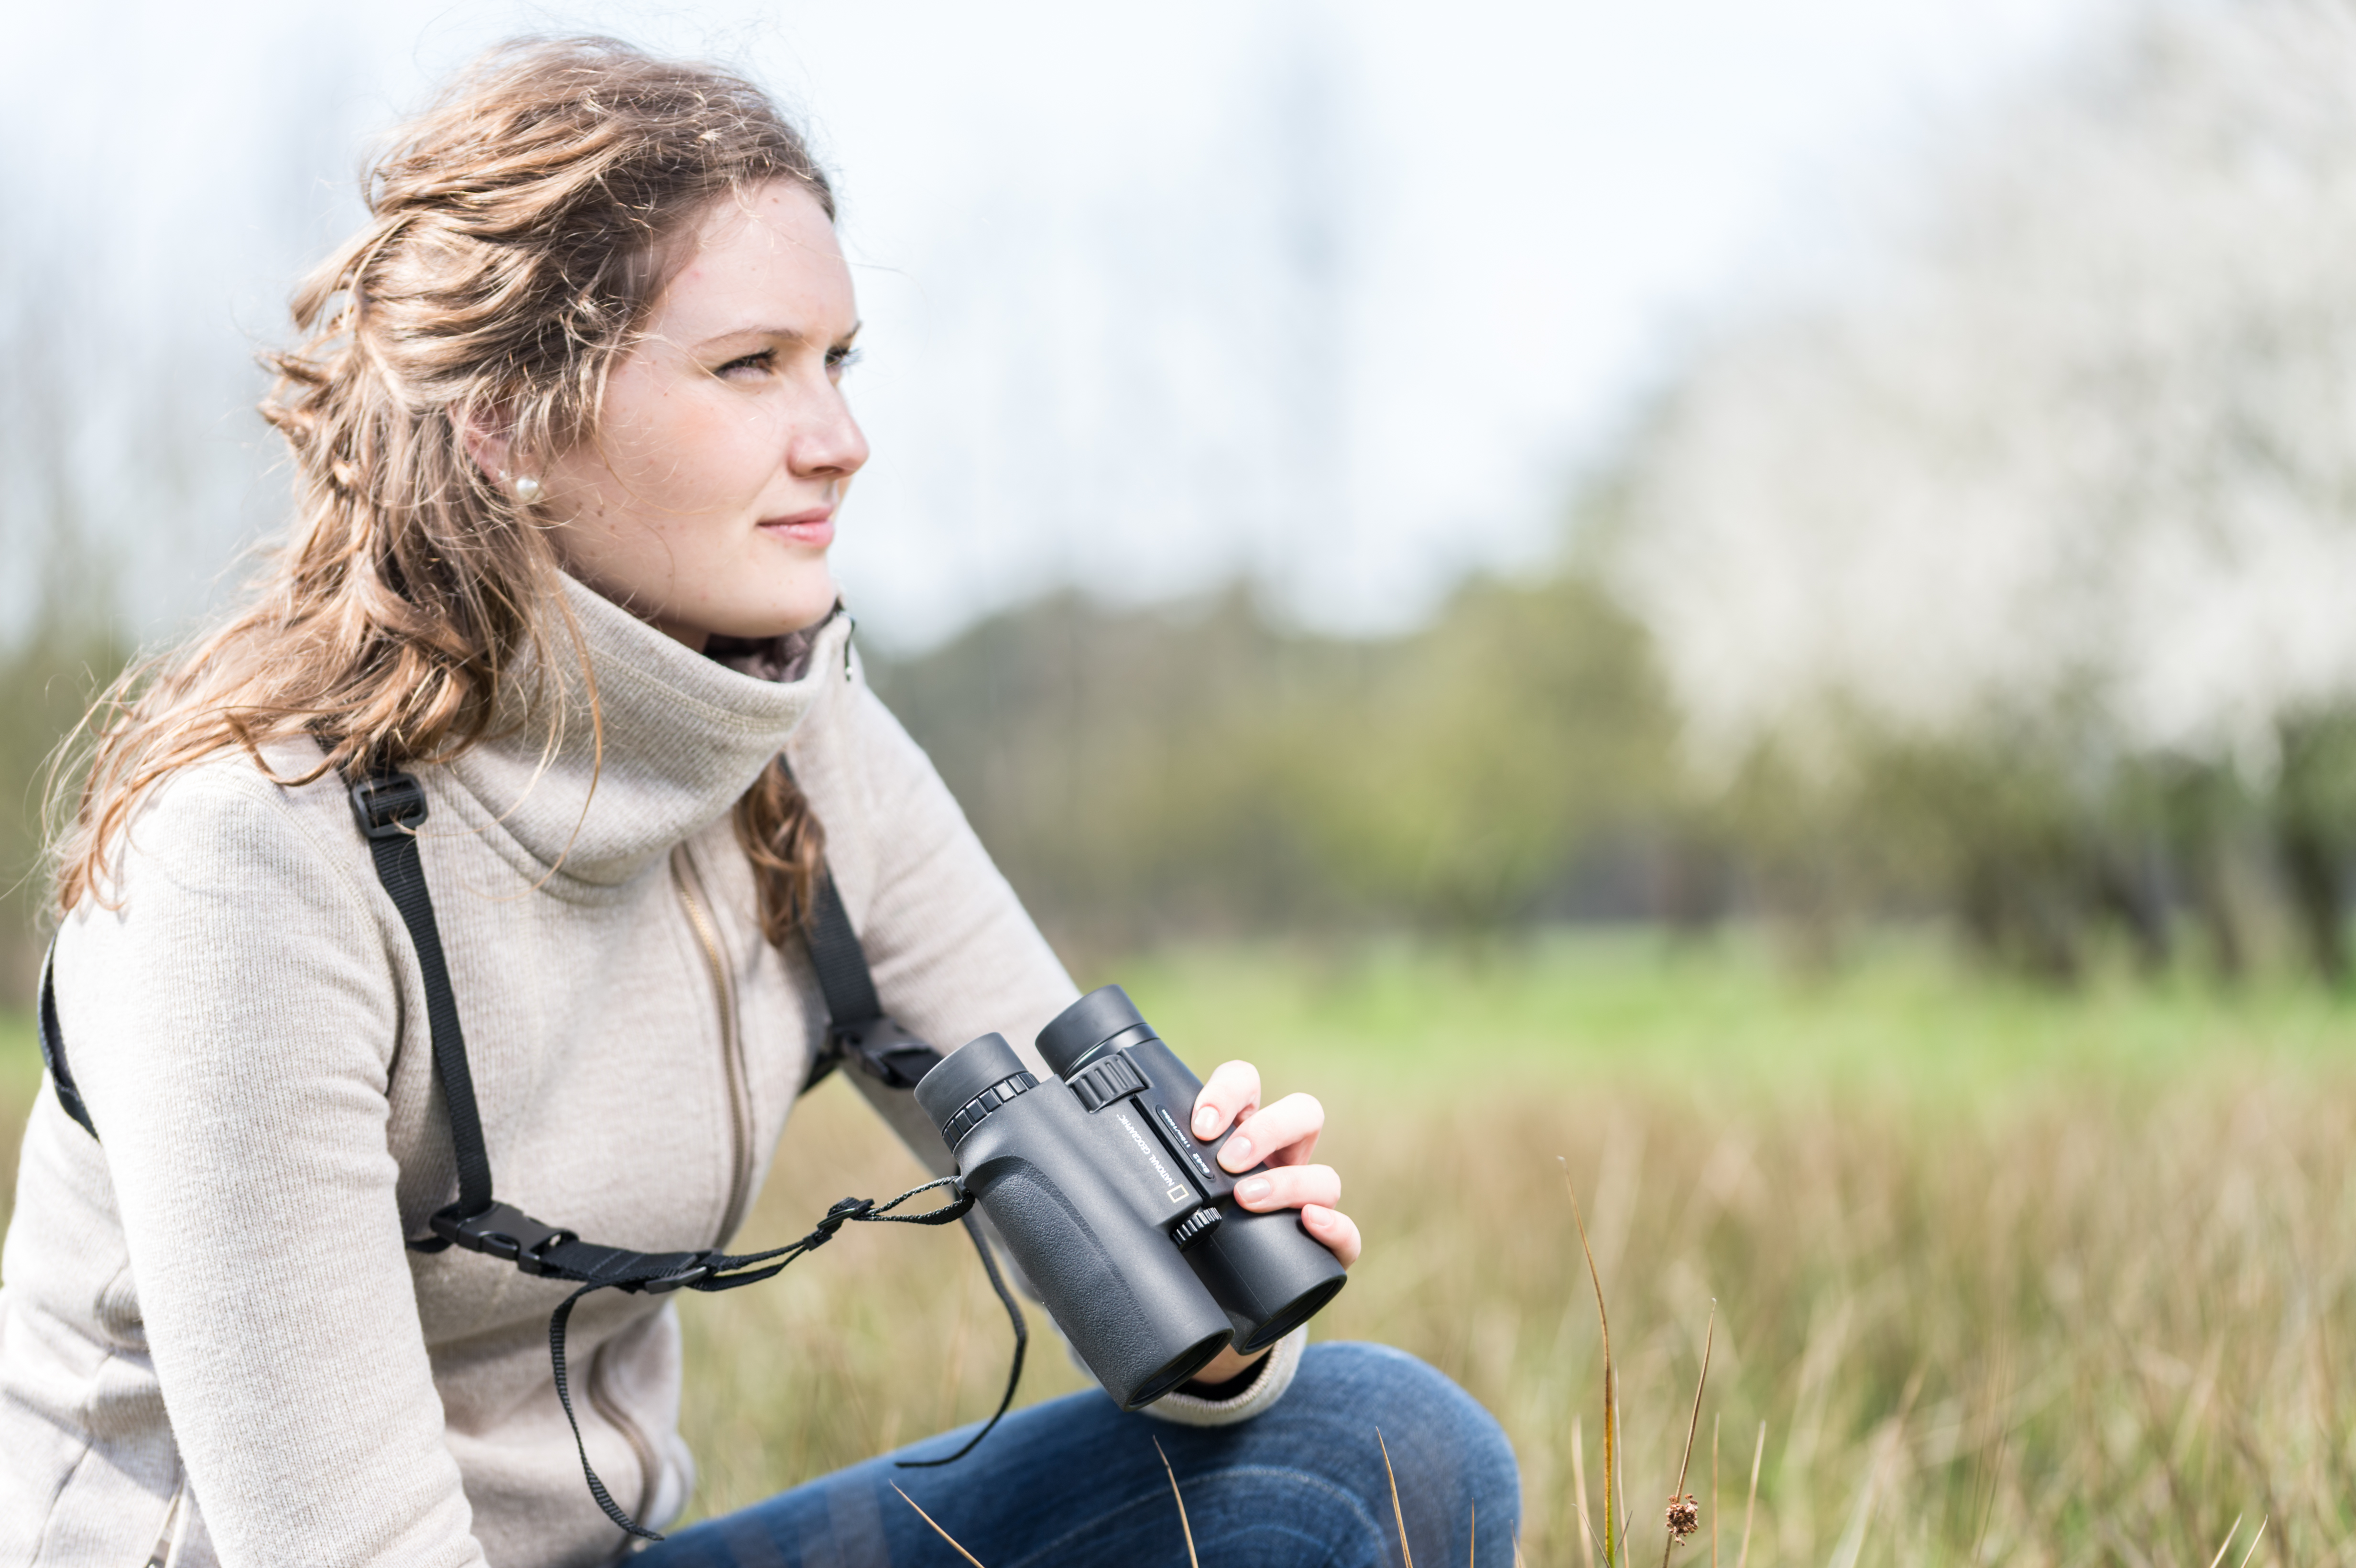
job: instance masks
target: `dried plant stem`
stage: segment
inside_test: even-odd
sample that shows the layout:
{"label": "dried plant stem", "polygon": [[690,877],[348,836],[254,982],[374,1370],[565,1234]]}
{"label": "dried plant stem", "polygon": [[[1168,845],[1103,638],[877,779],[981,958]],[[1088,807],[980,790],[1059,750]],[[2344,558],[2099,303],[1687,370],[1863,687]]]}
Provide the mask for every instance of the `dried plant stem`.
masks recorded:
{"label": "dried plant stem", "polygon": [[932,1528],[962,1557],[976,1568],[984,1567],[969,1552],[902,1489],[894,1483],[892,1488]]}
{"label": "dried plant stem", "polygon": [[1584,1470],[1583,1443],[1580,1419],[1575,1415],[1570,1438],[1572,1468],[1575,1486],[1574,1497],[1580,1528],[1579,1542],[1584,1568],[1595,1568],[1594,1533],[1590,1512]]}
{"label": "dried plant stem", "polygon": [[1616,1491],[1618,1516],[1617,1563],[1626,1563],[1633,1518],[1628,1503],[1625,1487],[1624,1428],[1617,1397],[1616,1365],[1612,1371],[1611,1393],[1611,1431],[1606,1435],[1612,1438],[1612,1449],[1615,1458],[1612,1474]]}
{"label": "dried plant stem", "polygon": [[[1684,1496],[1695,1437],[1697,1432],[1698,1416],[1705,1392],[1714,1342],[1715,1303],[1714,1298],[1706,1333],[1705,1349],[1689,1421],[1689,1428],[1677,1477],[1671,1494],[1672,1503]],[[1663,1568],[1668,1568],[1670,1557],[1677,1542],[1676,1531],[1669,1531],[1665,1543]]]}
{"label": "dried plant stem", "polygon": [[2218,1568],[2230,1547],[2231,1541],[2238,1532],[2239,1528],[2244,1516],[2238,1514],[2229,1530],[2228,1534],[2222,1541],[2210,1564],[2210,1568]]}
{"label": "dried plant stem", "polygon": [[1994,1456],[1990,1467],[1987,1500],[1979,1509],[1979,1521],[1971,1552],[1966,1562],[1976,1565],[1980,1560],[1993,1515],[1994,1507],[2001,1484],[2002,1468],[2009,1429],[1999,1424]]}
{"label": "dried plant stem", "polygon": [[2264,1538],[2271,1516],[2262,1518],[2261,1523],[2238,1568],[2246,1568],[2259,1543]]}
{"label": "dried plant stem", "polygon": [[[1598,1270],[1569,1177],[1567,1160],[1558,1156],[1584,1257],[1589,1267],[1598,1309],[1603,1372],[1603,1408],[1604,1412],[1602,1489],[1604,1499],[1604,1522],[1601,1544],[1605,1568],[1617,1568],[1613,1509],[1617,1453],[1616,1374],[1609,1342],[1608,1318]],[[1621,1502],[1622,1527],[1624,1531],[1624,1494]]]}
{"label": "dried plant stem", "polygon": [[1378,1427],[1377,1432],[1378,1443],[1381,1446],[1389,1484],[1395,1520],[1398,1533],[1404,1568],[1412,1568],[1412,1555],[1405,1532],[1403,1516],[1395,1477],[1386,1442]]}
{"label": "dried plant stem", "polygon": [[1163,1464],[1179,1511],[1191,1568],[1200,1568],[1191,1532],[1191,1526],[1173,1469],[1157,1438],[1153,1442],[1157,1454]]}
{"label": "dried plant stem", "polygon": [[1751,1472],[1742,1537],[1739,1550],[1737,1568],[1747,1568],[1747,1559],[1762,1459],[1766,1424],[1762,1420],[1759,1426]]}

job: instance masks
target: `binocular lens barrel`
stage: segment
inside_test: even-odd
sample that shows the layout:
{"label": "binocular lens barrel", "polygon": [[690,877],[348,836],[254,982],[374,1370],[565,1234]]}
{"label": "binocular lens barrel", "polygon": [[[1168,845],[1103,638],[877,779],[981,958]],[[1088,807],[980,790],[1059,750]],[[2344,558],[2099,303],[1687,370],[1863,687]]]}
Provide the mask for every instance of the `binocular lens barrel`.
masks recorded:
{"label": "binocular lens barrel", "polygon": [[1119,986],[1106,986],[1086,995],[1048,1024],[1037,1038],[1036,1044],[1044,1060],[1056,1075],[1066,1080],[1101,1053],[1098,1047],[1120,1048],[1133,1042],[1119,1037],[1135,1033],[1139,1039],[1152,1038],[1151,1028]]}
{"label": "binocular lens barrel", "polygon": [[1333,1253],[1304,1232],[1295,1211],[1255,1214],[1234,1203],[1236,1176],[1216,1164],[1221,1140],[1196,1140],[1188,1130],[1202,1082],[1164,1044],[1118,986],[1084,996],[1045,1028],[1037,1044],[1055,1078],[1040,1083],[1001,1035],[984,1035],[940,1061],[917,1085],[916,1095],[955,1154],[960,1174],[1090,1371],[1125,1409],[1149,1403],[1192,1376],[1230,1340],[1246,1354],[1265,1349],[1322,1309],[1347,1280]]}
{"label": "binocular lens barrel", "polygon": [[980,1037],[940,1061],[919,1082],[915,1092],[919,1104],[933,1120],[953,1152],[982,1117],[1037,1083],[1004,1037],[993,1033]]}
{"label": "binocular lens barrel", "polygon": [[954,1051],[918,1083],[916,1098],[951,1145],[961,1177],[1088,1370],[1124,1409],[1149,1403],[1200,1371],[1232,1339],[1233,1326],[1169,1239],[1174,1171],[1168,1181],[1135,1157],[1137,1142],[1151,1136],[1141,1121],[1128,1125],[1089,1115],[1059,1081],[1036,1083],[1003,1038],[992,1033]]}
{"label": "binocular lens barrel", "polygon": [[1303,1231],[1296,1210],[1259,1212],[1223,1207],[1221,1222],[1185,1255],[1195,1273],[1226,1310],[1235,1328],[1234,1349],[1247,1356],[1269,1347],[1320,1311],[1346,1284],[1347,1275],[1333,1253]]}

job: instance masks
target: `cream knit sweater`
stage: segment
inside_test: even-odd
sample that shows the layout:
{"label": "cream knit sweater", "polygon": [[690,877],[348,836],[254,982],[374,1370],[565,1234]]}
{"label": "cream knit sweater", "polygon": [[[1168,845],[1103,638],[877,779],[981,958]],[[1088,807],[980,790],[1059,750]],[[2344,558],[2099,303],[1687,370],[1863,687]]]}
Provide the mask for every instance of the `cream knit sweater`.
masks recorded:
{"label": "cream knit sweater", "polygon": [[[223,759],[177,776],[135,821],[115,910],[79,910],[56,953],[61,1024],[102,1146],[42,1094],[28,1125],[0,1286],[0,1565],[144,1563],[179,1499],[183,1564],[594,1565],[624,1544],[588,1495],[549,1373],[546,1319],[566,1289],[478,1254],[405,1251],[456,1187],[413,951],[334,778],[282,788],[244,759]],[[1025,1042],[1076,991],[920,751],[865,687],[842,616],[819,630],[801,677],[772,683],[697,655],[567,581],[595,674],[605,731],[598,763],[577,672],[562,680],[576,714],[552,752],[543,714],[444,768],[420,770],[432,810],[422,844],[500,1197],[595,1241],[657,1251],[724,1243],[758,1189],[825,1022],[805,957],[765,943],[728,809],[780,749],[827,828],[829,859],[888,1012],[945,1051],[989,1029]],[[568,1347],[589,1456],[624,1506],[659,1523],[684,1508],[693,1467],[675,1429],[681,1385],[677,1318],[665,1300],[605,1292],[575,1312]],[[1177,1398],[1180,1419],[1240,1419],[1282,1392],[1275,1371],[1227,1408]],[[316,754],[298,744],[271,757],[282,773],[305,772]]]}

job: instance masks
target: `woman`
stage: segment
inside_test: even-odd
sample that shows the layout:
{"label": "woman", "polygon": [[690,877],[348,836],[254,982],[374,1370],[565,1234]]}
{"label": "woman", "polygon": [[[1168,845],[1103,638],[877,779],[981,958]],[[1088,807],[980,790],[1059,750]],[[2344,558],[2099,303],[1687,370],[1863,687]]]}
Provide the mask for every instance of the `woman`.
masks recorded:
{"label": "woman", "polygon": [[[830,872],[891,1016],[943,1046],[993,1029],[1024,1042],[1076,993],[918,750],[864,687],[826,562],[839,506],[868,452],[838,388],[859,325],[824,176],[763,95],[734,78],[588,39],[497,50],[401,134],[369,182],[369,223],[305,285],[266,415],[289,441],[301,508],[292,544],[223,630],[129,680],[101,709],[95,761],[58,859],[57,1011],[93,1138],[46,1093],[28,1127],[0,1299],[0,1563],[596,1564],[632,1545],[587,1493],[547,1359],[546,1319],[569,1288],[471,1251],[411,1248],[459,1185],[448,1103],[435,1078],[419,948],[377,874],[347,799],[351,782],[396,765],[422,781],[429,814],[417,837],[499,1198],[609,1244],[660,1251],[724,1244],[752,1201],[826,1023],[802,935],[814,889]],[[1412,1547],[1456,1562],[1475,1508],[1483,1561],[1506,1562],[1516,1505],[1511,1457],[1494,1424],[1447,1381],[1403,1355],[1292,1339],[1249,1364],[1231,1354],[1141,1416],[1092,1392],[1027,1409],[956,1465],[908,1471],[873,1461],[652,1547],[661,1563],[937,1562],[945,1550],[894,1482],[992,1564],[1179,1558],[1155,1436],[1184,1485],[1196,1531],[1226,1563],[1388,1561],[1379,1426],[1398,1466]],[[569,1349],[585,1455],[625,1508],[659,1527],[686,1507],[678,1326],[667,1296],[602,1293],[573,1316]],[[1241,1201],[1289,1209],[1347,1264],[1360,1247],[1331,1168],[1311,1162],[1323,1112],[1300,1094],[1262,1104],[1253,1069],[1228,1062],[1205,1086],[1196,1128],[1213,1135],[1240,1118],[1269,1172]]]}

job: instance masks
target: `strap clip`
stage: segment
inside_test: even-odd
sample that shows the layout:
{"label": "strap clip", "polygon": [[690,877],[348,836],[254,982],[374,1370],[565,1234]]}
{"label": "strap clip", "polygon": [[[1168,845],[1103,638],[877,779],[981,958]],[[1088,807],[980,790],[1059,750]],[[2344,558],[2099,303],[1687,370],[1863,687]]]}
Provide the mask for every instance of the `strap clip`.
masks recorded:
{"label": "strap clip", "polygon": [[889,1018],[880,1017],[858,1023],[836,1027],[830,1032],[836,1052],[856,1063],[862,1072],[891,1089],[911,1089],[943,1058],[936,1049],[913,1035]]}
{"label": "strap clip", "polygon": [[726,1254],[715,1250],[706,1250],[692,1254],[691,1261],[677,1273],[644,1283],[637,1288],[649,1295],[662,1295],[695,1285],[712,1275],[726,1261]]}
{"label": "strap clip", "polygon": [[422,785],[412,774],[398,771],[362,779],[349,786],[349,798],[360,833],[371,839],[385,839],[412,835],[427,817],[427,800]]}
{"label": "strap clip", "polygon": [[462,1217],[446,1209],[434,1215],[429,1222],[434,1232],[454,1245],[514,1264],[525,1274],[538,1275],[551,1272],[544,1257],[548,1250],[579,1240],[575,1232],[544,1224],[506,1202],[495,1202],[477,1214]]}
{"label": "strap clip", "polygon": [[833,1204],[819,1222],[816,1232],[830,1238],[847,1221],[866,1219],[876,1207],[873,1200],[846,1197]]}

